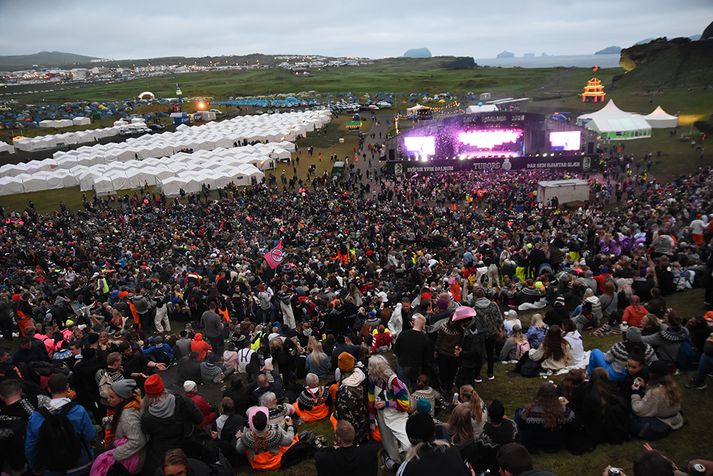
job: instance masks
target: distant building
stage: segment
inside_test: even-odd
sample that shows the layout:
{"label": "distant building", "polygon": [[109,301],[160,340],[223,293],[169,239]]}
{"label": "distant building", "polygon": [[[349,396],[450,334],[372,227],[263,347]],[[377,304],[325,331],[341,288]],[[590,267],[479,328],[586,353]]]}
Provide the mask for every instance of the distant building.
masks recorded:
{"label": "distant building", "polygon": [[583,89],[583,94],[581,92],[582,102],[604,102],[606,94],[604,90],[604,87],[601,82],[598,78],[591,78]]}

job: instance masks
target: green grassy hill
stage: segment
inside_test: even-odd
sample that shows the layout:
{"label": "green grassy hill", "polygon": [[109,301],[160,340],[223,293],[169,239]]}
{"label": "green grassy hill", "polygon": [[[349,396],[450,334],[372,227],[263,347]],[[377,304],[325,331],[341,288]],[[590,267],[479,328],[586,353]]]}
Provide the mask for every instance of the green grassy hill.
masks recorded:
{"label": "green grassy hill", "polygon": [[621,87],[629,89],[647,90],[677,87],[695,88],[704,87],[713,87],[713,41],[691,41],[682,38],[669,41],[661,39],[642,45],[635,45],[622,51],[621,56],[621,63],[628,72],[620,78],[616,78],[615,82]]}
{"label": "green grassy hill", "polygon": [[95,57],[81,55],[54,51],[52,52],[43,51],[38,53],[26,55],[18,55],[0,56],[0,70],[5,69],[9,70],[20,68],[28,68],[34,65],[52,67],[63,66],[82,65],[90,63]]}
{"label": "green grassy hill", "polygon": [[[424,59],[401,58],[376,61],[373,65],[312,70],[312,76],[302,77],[282,69],[268,69],[227,72],[192,73],[122,82],[113,84],[90,86],[62,91],[44,92],[20,96],[21,101],[31,103],[43,101],[58,102],[82,100],[103,101],[123,99],[135,96],[142,91],[150,90],[158,96],[171,97],[175,96],[175,83],[180,82],[184,95],[221,97],[260,95],[306,91],[325,93],[349,92],[360,93],[393,92],[398,93],[425,92],[451,92],[486,91],[519,94],[544,92],[557,94],[563,91],[575,94],[592,74],[587,68],[545,68],[541,69],[495,68],[448,69],[448,65],[456,59],[451,57]],[[601,70],[600,75],[608,83],[621,69]]]}

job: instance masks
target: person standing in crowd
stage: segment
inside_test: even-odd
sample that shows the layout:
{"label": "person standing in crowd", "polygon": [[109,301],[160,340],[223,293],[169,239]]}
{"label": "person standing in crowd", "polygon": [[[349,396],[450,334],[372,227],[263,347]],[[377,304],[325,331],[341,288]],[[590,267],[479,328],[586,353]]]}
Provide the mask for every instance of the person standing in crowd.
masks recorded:
{"label": "person standing in crowd", "polygon": [[410,447],[410,443],[406,433],[406,423],[408,419],[409,403],[409,393],[404,383],[399,380],[383,356],[376,355],[369,358],[368,369],[368,395],[370,422],[372,434],[377,424],[387,456],[384,463],[390,470],[403,460],[403,456]]}
{"label": "person standing in crowd", "polygon": [[434,352],[434,356],[437,360],[438,364],[440,386],[442,394],[450,394],[459,366],[462,348],[461,347],[466,329],[475,313],[473,309],[465,306],[461,306],[462,310],[457,313],[454,312],[448,319],[443,321],[438,329]]}
{"label": "person standing in crowd", "polygon": [[33,412],[41,407],[47,407],[50,402],[49,396],[41,395],[31,395],[23,396],[23,383],[16,379],[7,379],[0,382],[0,399],[4,405],[0,412],[0,432],[3,436],[0,440],[0,464],[11,472],[19,474],[26,469],[27,461],[25,455],[25,444],[28,421]]}
{"label": "person standing in crowd", "polygon": [[274,294],[273,290],[264,283],[260,283],[258,286],[258,291],[257,296],[259,300],[259,310],[260,314],[259,319],[260,323],[266,324],[274,321],[273,314],[274,316],[274,307],[272,303],[272,299]]}
{"label": "person standing in crowd", "polygon": [[202,314],[200,322],[201,327],[204,329],[205,335],[213,351],[219,355],[222,355],[223,351],[224,338],[223,337],[224,325],[221,318],[216,311],[217,306],[216,301],[210,301],[208,304],[209,309]]}
{"label": "person standing in crowd", "polygon": [[397,368],[397,374],[402,381],[407,384],[409,388],[413,388],[417,377],[421,374],[429,371],[432,359],[431,342],[425,332],[426,319],[420,312],[413,315],[413,324],[412,328],[402,331],[398,336],[393,348],[394,355],[396,355],[398,363]]}
{"label": "person standing in crowd", "polygon": [[[65,474],[75,476],[88,475],[92,466],[93,456],[92,444],[96,437],[96,429],[91,420],[89,413],[83,407],[72,402],[67,396],[70,389],[67,377],[62,372],[51,376],[48,381],[48,387],[51,397],[48,407],[40,407],[33,412],[28,421],[25,445],[25,453],[30,470],[34,473],[49,476]],[[73,432],[67,427],[66,423],[71,424]]]}
{"label": "person standing in crowd", "polygon": [[146,455],[143,474],[152,474],[160,466],[164,456],[169,449],[180,448],[190,454],[196,454],[195,443],[191,438],[195,427],[201,423],[203,416],[199,410],[192,401],[180,395],[174,395],[166,392],[162,378],[157,374],[153,374],[146,381],[144,385],[145,396],[142,401],[141,431],[147,436]]}
{"label": "person standing in crowd", "polygon": [[475,355],[476,362],[474,368],[475,373],[474,382],[478,383],[482,382],[481,371],[483,363],[487,362],[487,380],[495,380],[494,370],[495,354],[495,349],[497,337],[503,328],[503,316],[499,306],[485,296],[485,290],[481,287],[477,287],[474,292],[474,308],[476,312],[475,318],[472,322],[468,333],[473,334],[475,329],[482,340],[482,351]]}
{"label": "person standing in crowd", "polygon": [[107,442],[111,442],[111,457],[114,462],[107,472],[108,475],[120,474],[136,474],[141,471],[145,458],[145,447],[147,443],[146,437],[141,430],[141,398],[135,381],[131,379],[123,379],[112,383],[107,393],[108,405],[115,410],[110,419]]}

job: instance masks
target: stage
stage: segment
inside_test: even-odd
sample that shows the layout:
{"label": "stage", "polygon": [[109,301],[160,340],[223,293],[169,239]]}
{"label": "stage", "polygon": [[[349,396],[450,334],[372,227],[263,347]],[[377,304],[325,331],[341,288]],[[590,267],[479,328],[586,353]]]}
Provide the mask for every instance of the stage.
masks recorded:
{"label": "stage", "polygon": [[576,125],[539,114],[505,111],[481,113],[457,115],[427,122],[391,138],[385,150],[386,154],[382,159],[386,161],[387,172],[396,175],[407,173],[424,173],[478,170],[500,170],[504,171],[557,169],[578,172],[589,172],[597,165],[594,147],[596,135]]}

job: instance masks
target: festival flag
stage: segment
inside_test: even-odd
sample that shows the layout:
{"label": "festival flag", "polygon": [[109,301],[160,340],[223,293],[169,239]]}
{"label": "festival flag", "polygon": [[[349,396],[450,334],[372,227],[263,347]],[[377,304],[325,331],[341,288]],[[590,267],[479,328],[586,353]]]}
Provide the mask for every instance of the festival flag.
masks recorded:
{"label": "festival flag", "polygon": [[282,248],[282,243],[280,240],[277,245],[272,249],[265,254],[264,257],[270,267],[273,269],[277,268],[282,262],[284,258],[284,254]]}

